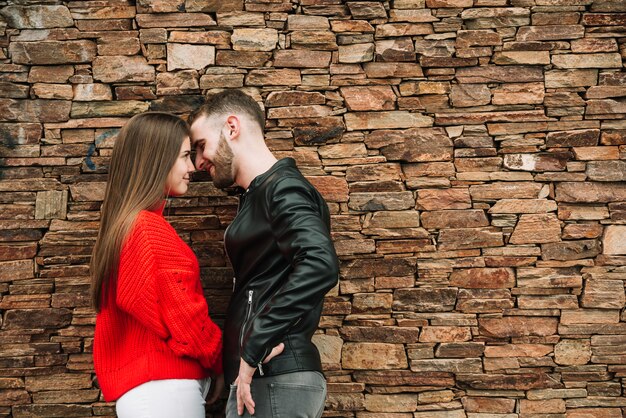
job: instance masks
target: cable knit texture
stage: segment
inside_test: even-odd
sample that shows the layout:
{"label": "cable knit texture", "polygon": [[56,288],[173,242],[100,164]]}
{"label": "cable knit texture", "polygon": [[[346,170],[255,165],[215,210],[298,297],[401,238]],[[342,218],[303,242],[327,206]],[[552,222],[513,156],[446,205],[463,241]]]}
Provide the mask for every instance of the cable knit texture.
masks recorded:
{"label": "cable knit texture", "polygon": [[208,309],[199,278],[199,266],[195,255],[160,213],[141,211],[121,251],[115,299],[106,302],[97,317],[94,344],[94,362],[96,374],[104,397],[107,401],[114,401],[131,389],[148,381],[166,379],[199,379],[222,373],[222,332],[209,317]]}

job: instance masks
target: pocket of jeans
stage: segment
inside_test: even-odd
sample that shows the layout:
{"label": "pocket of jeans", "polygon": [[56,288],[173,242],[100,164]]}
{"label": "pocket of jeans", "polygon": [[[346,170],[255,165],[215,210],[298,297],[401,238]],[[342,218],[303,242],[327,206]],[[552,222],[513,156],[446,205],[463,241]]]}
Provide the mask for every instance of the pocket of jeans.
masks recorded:
{"label": "pocket of jeans", "polygon": [[326,396],[326,390],[324,386],[281,383],[270,384],[270,391],[272,410],[275,417],[315,417],[323,409]]}

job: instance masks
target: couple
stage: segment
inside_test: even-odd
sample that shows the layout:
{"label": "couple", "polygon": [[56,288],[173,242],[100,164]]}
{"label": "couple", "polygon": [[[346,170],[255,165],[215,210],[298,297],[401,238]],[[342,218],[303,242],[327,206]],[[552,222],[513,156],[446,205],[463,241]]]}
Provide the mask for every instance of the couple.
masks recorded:
{"label": "couple", "polygon": [[[240,90],[227,90],[213,96],[189,118],[190,127],[178,117],[164,113],[146,113],[135,116],[122,128],[113,149],[99,232],[92,258],[92,300],[98,312],[94,342],[94,367],[105,400],[117,401],[116,410],[120,418],[204,418],[204,403],[216,401],[224,388],[224,382],[231,383],[225,417],[321,417],[327,390],[318,351],[311,341],[320,319],[323,297],[338,280],[338,263],[329,231],[329,209],[319,193],[305,180],[292,159],[276,160],[264,142],[264,113],[256,102]],[[222,332],[210,318],[200,281],[199,268],[195,255],[162,215],[165,198],[185,194],[193,170],[191,147],[196,148],[195,167],[209,172],[217,187],[224,188],[236,184],[246,190],[240,198],[238,213],[224,234],[225,248],[235,273],[233,294],[228,308],[222,341]]]}

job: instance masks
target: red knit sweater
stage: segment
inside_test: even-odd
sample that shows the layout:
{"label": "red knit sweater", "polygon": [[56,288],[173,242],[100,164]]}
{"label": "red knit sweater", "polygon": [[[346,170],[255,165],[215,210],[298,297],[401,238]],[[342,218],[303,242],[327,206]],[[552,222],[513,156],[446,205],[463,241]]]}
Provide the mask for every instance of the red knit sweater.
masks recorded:
{"label": "red knit sweater", "polygon": [[195,255],[160,213],[142,211],[138,216],[121,251],[115,298],[104,304],[97,316],[94,343],[94,365],[99,384],[105,399],[110,402],[116,400],[129,390],[150,380],[175,379],[199,379],[222,373],[222,332],[209,317],[207,304],[200,284],[198,263]]}

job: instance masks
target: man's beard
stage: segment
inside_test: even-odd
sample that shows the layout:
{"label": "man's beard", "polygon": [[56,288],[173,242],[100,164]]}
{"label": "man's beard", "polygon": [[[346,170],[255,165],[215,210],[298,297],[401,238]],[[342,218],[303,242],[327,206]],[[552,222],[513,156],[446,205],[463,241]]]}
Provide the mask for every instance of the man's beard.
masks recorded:
{"label": "man's beard", "polygon": [[223,189],[232,186],[235,181],[233,173],[233,162],[234,156],[232,150],[229,145],[224,134],[220,132],[220,137],[215,157],[213,162],[215,175],[213,179],[214,185],[218,188]]}

